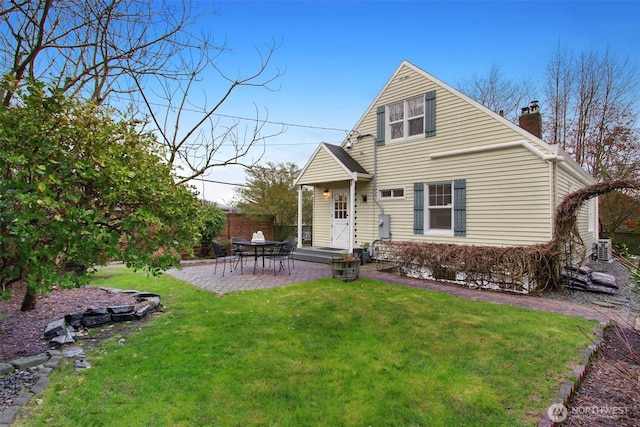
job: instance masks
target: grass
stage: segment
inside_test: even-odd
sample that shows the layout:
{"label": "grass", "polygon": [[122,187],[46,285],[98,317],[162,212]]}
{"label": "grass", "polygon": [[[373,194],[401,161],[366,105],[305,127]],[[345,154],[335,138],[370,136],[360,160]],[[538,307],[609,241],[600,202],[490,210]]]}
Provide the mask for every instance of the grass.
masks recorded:
{"label": "grass", "polygon": [[370,426],[507,426],[535,425],[588,342],[579,329],[592,330],[592,321],[469,300],[437,293],[362,279],[349,283],[325,279],[272,289],[216,295],[164,275],[155,278],[111,268],[100,285],[160,293],[167,310],[148,322],[131,324],[140,330],[125,337],[116,336],[87,354],[93,368],[74,374],[72,363],[66,362],[53,372],[51,385],[28,408],[28,417],[21,417],[15,425],[80,426],[120,425],[141,426]]}

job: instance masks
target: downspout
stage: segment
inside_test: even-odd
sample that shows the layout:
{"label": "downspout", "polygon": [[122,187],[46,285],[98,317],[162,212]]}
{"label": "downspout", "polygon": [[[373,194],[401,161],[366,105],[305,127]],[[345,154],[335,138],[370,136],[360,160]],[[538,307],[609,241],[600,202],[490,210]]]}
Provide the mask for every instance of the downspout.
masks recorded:
{"label": "downspout", "polygon": [[[372,182],[373,192],[373,197],[374,201],[379,208],[381,214],[384,214],[384,209],[378,198],[377,187],[377,146],[374,135],[369,133],[370,134],[358,135],[356,139],[359,141],[361,138],[368,137],[372,137],[374,142],[373,147],[373,178]],[[369,247],[369,255],[373,257],[373,250],[375,242],[380,239],[374,239],[371,243]]]}
{"label": "downspout", "polygon": [[372,134],[365,134],[363,135],[358,135],[357,138],[358,141],[365,137],[370,137],[374,138],[374,143],[373,148],[374,146],[373,159],[373,174],[374,174],[372,183],[373,187],[373,197],[375,202],[378,206],[382,214],[384,214],[384,209],[378,198],[377,191],[377,146],[375,143],[375,136]]}
{"label": "downspout", "polygon": [[554,156],[550,156],[545,160],[549,161],[549,166],[551,177],[550,189],[551,193],[550,198],[551,199],[550,214],[551,222],[550,239],[554,239],[554,234],[553,225],[555,222],[555,210],[559,203],[558,190],[559,192],[558,181],[558,161],[561,160]]}

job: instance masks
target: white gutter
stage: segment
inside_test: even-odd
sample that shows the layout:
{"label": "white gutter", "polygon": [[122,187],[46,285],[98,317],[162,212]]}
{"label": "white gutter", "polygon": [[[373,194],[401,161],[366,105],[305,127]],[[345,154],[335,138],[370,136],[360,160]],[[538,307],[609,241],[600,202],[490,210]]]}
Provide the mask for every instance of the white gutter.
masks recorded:
{"label": "white gutter", "polygon": [[513,148],[522,147],[528,150],[543,160],[548,161],[556,161],[563,162],[564,158],[555,154],[546,154],[532,145],[532,144],[524,140],[520,141],[502,143],[470,148],[434,153],[430,155],[430,158],[434,160],[443,158],[480,153],[494,151],[509,148]]}

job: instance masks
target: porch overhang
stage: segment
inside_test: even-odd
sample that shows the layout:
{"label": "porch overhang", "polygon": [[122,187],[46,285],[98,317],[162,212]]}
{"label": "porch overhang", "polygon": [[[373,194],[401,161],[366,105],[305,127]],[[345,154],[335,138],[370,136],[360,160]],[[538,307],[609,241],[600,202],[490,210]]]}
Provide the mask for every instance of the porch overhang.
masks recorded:
{"label": "porch overhang", "polygon": [[325,185],[332,182],[355,181],[369,181],[373,179],[373,175],[366,170],[342,148],[338,146],[325,143],[321,143],[311,157],[294,182],[295,186],[312,186],[316,187]]}

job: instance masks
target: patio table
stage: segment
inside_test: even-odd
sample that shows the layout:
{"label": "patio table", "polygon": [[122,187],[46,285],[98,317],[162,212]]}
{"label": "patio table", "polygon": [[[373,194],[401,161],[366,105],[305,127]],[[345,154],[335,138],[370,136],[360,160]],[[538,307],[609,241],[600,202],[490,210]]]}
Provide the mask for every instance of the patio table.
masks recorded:
{"label": "patio table", "polygon": [[[262,265],[263,271],[265,264],[265,255],[267,254],[265,251],[266,248],[271,248],[282,242],[280,242],[267,240],[263,242],[253,242],[249,241],[235,242],[233,243],[246,248],[254,248],[254,263],[253,274],[255,274],[258,260],[258,257],[262,257]],[[262,250],[258,251],[259,248],[262,248]]]}

